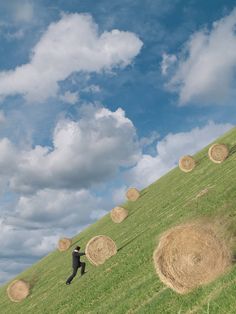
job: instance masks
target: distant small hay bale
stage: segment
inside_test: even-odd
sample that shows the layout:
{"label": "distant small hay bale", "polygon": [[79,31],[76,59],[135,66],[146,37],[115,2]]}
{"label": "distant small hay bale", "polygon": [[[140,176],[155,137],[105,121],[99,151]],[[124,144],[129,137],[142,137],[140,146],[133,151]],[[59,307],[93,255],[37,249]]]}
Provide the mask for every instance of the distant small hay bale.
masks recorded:
{"label": "distant small hay bale", "polygon": [[166,285],[178,293],[183,294],[187,293],[197,287],[208,283],[214,280],[219,276],[224,273],[227,268],[231,265],[231,252],[224,242],[218,237],[214,230],[213,226],[196,223],[189,223],[172,228],[163,234],[158,245],[153,254],[154,265],[157,273],[161,281]]}
{"label": "distant small hay bale", "polygon": [[118,207],[113,208],[110,215],[111,215],[111,218],[114,223],[120,223],[127,218],[128,214],[128,211],[125,209],[121,207],[116,206]]}
{"label": "distant small hay bale", "polygon": [[29,295],[30,291],[30,284],[27,282],[23,280],[13,280],[15,281],[11,282],[7,289],[7,294],[11,301],[16,302],[20,302],[26,298]]}
{"label": "distant small hay bale", "polygon": [[191,171],[195,168],[196,164],[196,162],[193,158],[192,156],[186,155],[184,156],[182,156],[179,161],[179,167],[182,171],[186,172],[190,172]]}
{"label": "distant small hay bale", "polygon": [[214,144],[209,148],[208,153],[209,159],[215,163],[220,163],[222,162],[228,157],[229,153],[228,147],[224,144]]}
{"label": "distant small hay bale", "polygon": [[98,235],[89,240],[89,241],[86,246],[85,250],[86,256],[91,263],[96,266],[98,266],[102,264],[108,259],[117,253],[117,248],[115,243],[110,237],[102,235]]}
{"label": "distant small hay bale", "polygon": [[72,243],[72,239],[68,238],[61,238],[58,242],[58,248],[60,252],[65,251],[69,249]]}
{"label": "distant small hay bale", "polygon": [[140,196],[140,195],[139,191],[135,188],[129,188],[127,192],[126,191],[126,196],[128,200],[132,201],[136,201]]}

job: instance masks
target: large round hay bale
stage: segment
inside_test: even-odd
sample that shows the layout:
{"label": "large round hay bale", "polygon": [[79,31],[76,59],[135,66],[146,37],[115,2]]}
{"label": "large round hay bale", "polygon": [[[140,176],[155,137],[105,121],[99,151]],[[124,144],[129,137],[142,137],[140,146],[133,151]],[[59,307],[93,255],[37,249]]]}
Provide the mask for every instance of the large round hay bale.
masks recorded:
{"label": "large round hay bale", "polygon": [[132,201],[136,201],[140,196],[140,195],[139,191],[135,188],[129,188],[127,192],[126,191],[126,196],[128,200]]}
{"label": "large round hay bale", "polygon": [[179,167],[182,171],[187,172],[189,172],[193,170],[196,165],[196,163],[192,156],[186,155],[184,156],[182,156],[179,160]]}
{"label": "large round hay bale", "polygon": [[215,163],[220,163],[222,162],[228,157],[229,153],[228,147],[224,144],[214,144],[209,148],[208,153],[208,155],[211,161],[213,161]]}
{"label": "large round hay bale", "polygon": [[72,239],[68,238],[61,238],[58,242],[58,248],[60,252],[65,251],[69,249],[72,243]]}
{"label": "large round hay bale", "polygon": [[111,218],[114,223],[120,223],[127,218],[128,214],[128,211],[125,209],[121,207],[116,206],[118,207],[113,208],[110,215],[111,215]]}
{"label": "large round hay bale", "polygon": [[96,266],[103,264],[109,258],[117,253],[117,248],[115,243],[110,237],[102,235],[100,235],[93,237],[87,244],[85,250],[86,256],[91,263]]}
{"label": "large round hay bale", "polygon": [[7,291],[8,296],[12,302],[19,302],[26,298],[29,295],[30,291],[30,287],[29,283],[23,280],[15,280],[8,286]]}
{"label": "large round hay bale", "polygon": [[183,294],[188,292],[197,287],[208,283],[212,281],[222,274],[231,263],[231,254],[229,249],[223,241],[217,235],[212,226],[208,224],[204,225],[197,223],[192,223],[175,227],[163,234],[157,247],[153,255],[154,263],[156,271],[161,281],[176,292]]}

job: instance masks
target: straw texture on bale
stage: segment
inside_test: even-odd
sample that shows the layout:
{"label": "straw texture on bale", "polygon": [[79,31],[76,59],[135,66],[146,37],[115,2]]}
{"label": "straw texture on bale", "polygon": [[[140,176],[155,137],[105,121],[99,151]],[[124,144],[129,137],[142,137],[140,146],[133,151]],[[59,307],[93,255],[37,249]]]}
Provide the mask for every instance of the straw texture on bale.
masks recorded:
{"label": "straw texture on bale", "polygon": [[8,286],[7,291],[8,296],[12,302],[20,302],[26,298],[29,294],[30,292],[30,287],[29,283],[23,280],[15,280]]}
{"label": "straw texture on bale", "polygon": [[72,243],[72,239],[68,238],[61,238],[58,242],[58,248],[60,252],[65,251],[69,249]]}
{"label": "straw texture on bale", "polygon": [[132,201],[136,201],[140,196],[140,195],[139,191],[135,188],[129,188],[127,192],[126,191],[126,196],[128,200]]}
{"label": "straw texture on bale", "polygon": [[176,292],[182,294],[187,293],[197,287],[211,282],[224,272],[231,263],[231,254],[229,249],[223,241],[217,235],[213,227],[209,224],[204,225],[197,223],[191,223],[178,226],[171,229],[162,235],[159,244],[153,254],[154,263],[156,271],[161,281]]}
{"label": "straw texture on bale", "polygon": [[110,237],[102,235],[100,235],[93,237],[87,244],[85,250],[86,256],[89,261],[94,265],[97,266],[102,264],[109,258],[117,253],[117,248],[115,243]]}
{"label": "straw texture on bale", "polygon": [[126,219],[128,215],[128,211],[125,209],[121,207],[116,206],[118,207],[113,208],[111,212],[111,218],[114,223],[120,223],[125,219]]}
{"label": "straw texture on bale", "polygon": [[186,172],[190,172],[191,171],[195,168],[196,164],[196,163],[192,156],[187,155],[182,157],[181,157],[179,161],[179,167],[182,171]]}
{"label": "straw texture on bale", "polygon": [[211,161],[213,161],[215,163],[220,163],[222,162],[228,157],[229,153],[228,147],[224,144],[215,144],[211,146],[208,151],[208,155]]}

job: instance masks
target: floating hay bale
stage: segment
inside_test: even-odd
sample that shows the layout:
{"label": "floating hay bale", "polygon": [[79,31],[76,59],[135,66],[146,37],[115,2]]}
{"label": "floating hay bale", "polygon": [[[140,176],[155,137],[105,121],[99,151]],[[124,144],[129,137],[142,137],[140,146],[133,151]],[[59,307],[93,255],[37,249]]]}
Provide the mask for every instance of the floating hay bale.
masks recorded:
{"label": "floating hay bale", "polygon": [[117,253],[117,248],[115,243],[110,237],[102,235],[100,235],[92,238],[87,244],[85,250],[86,256],[91,263],[96,266],[103,264],[109,258]]}
{"label": "floating hay bale", "polygon": [[128,215],[128,211],[125,209],[121,207],[120,207],[116,206],[118,207],[113,208],[111,212],[111,218],[113,222],[117,223],[121,223]]}
{"label": "floating hay bale", "polygon": [[132,201],[136,201],[140,196],[140,195],[139,191],[135,188],[131,188],[126,192],[126,196],[128,200]]}
{"label": "floating hay bale", "polygon": [[65,251],[69,249],[72,243],[72,239],[68,238],[61,238],[58,242],[58,248],[60,252]]}
{"label": "floating hay bale", "polygon": [[196,163],[192,156],[186,155],[184,156],[182,156],[179,161],[179,167],[182,171],[187,172],[189,172],[193,170],[196,165]]}
{"label": "floating hay bale", "polygon": [[154,252],[153,257],[156,271],[159,276],[161,281],[176,292],[184,294],[201,285],[207,284],[215,279],[225,271],[227,267],[231,265],[231,255],[230,251],[224,242],[218,238],[212,226],[208,224],[204,225],[197,223],[191,223],[174,227],[162,235],[158,246]]}
{"label": "floating hay bale", "polygon": [[23,280],[15,280],[8,286],[7,291],[8,296],[12,302],[20,302],[28,296],[30,292],[30,287],[29,283]]}
{"label": "floating hay bale", "polygon": [[208,153],[208,155],[211,161],[213,161],[215,163],[220,163],[222,162],[228,157],[229,153],[228,147],[224,144],[214,144],[209,148]]}

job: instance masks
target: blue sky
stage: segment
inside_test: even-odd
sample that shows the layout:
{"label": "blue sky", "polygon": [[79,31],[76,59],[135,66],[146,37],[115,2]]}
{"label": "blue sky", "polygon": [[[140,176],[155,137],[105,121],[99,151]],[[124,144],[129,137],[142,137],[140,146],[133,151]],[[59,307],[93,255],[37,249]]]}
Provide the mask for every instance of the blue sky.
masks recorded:
{"label": "blue sky", "polygon": [[[142,189],[176,166],[181,155],[194,153],[234,126],[236,114],[235,95],[236,37],[235,33],[236,11],[234,1],[159,1],[155,0],[139,1],[132,0],[108,1],[81,0],[52,2],[46,1],[15,0],[8,3],[0,2],[0,151],[0,188],[0,235],[2,240],[0,258],[0,284],[4,282],[55,248],[59,237],[74,235],[119,204],[123,202],[126,189],[131,185]],[[9,262],[14,256],[14,264],[9,268]]]}

